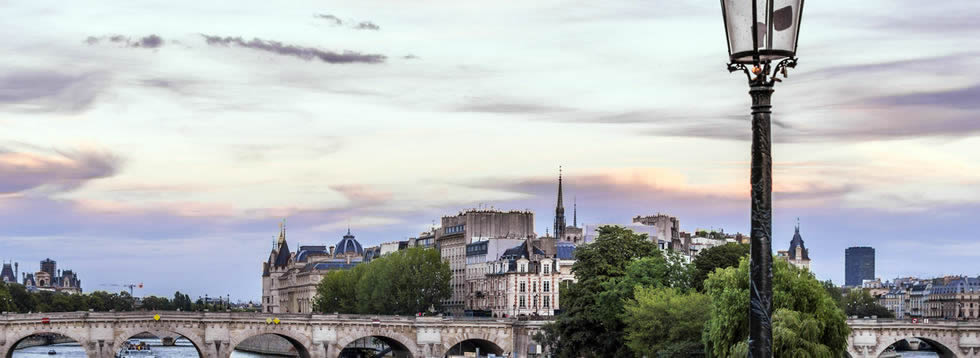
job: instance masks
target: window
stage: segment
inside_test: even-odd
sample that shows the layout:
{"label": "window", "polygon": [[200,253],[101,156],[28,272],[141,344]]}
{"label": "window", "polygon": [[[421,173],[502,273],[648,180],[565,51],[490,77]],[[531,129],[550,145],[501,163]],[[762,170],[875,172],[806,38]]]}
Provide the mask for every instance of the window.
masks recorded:
{"label": "window", "polygon": [[535,283],[532,283],[532,292],[537,292],[537,282],[533,282]]}
{"label": "window", "polygon": [[524,308],[526,307],[526,303],[525,296],[520,296],[519,299],[519,306],[520,308]]}
{"label": "window", "polygon": [[543,299],[543,307],[546,308],[550,308],[550,297],[548,296],[544,296]]}
{"label": "window", "polygon": [[519,292],[523,293],[526,292],[526,283],[524,282],[520,282],[519,285]]}
{"label": "window", "polygon": [[550,283],[549,281],[545,281],[542,283],[543,287],[543,292],[550,292]]}
{"label": "window", "polygon": [[550,265],[547,264],[543,266],[543,273],[547,275],[548,274],[550,274]]}

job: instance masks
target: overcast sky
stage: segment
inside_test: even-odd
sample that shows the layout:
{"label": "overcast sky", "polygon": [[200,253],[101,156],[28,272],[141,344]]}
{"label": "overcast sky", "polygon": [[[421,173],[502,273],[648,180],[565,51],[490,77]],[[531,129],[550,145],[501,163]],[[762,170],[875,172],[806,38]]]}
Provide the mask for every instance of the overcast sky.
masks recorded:
{"label": "overcast sky", "polygon": [[[289,244],[336,244],[348,225],[364,246],[415,236],[443,216],[477,206],[535,210],[539,235],[552,225],[557,167],[565,167],[567,214],[577,198],[579,224],[626,223],[635,215],[665,213],[679,217],[682,231],[709,228],[748,232],[749,95],[743,74],[728,74],[720,7],[717,1],[390,1],[37,1],[0,1],[0,173],[0,257],[33,272],[46,256],[79,273],[86,291],[120,288],[106,285],[144,282],[143,294],[171,295],[175,291],[257,300],[261,296],[259,276],[281,218],[286,217]],[[818,278],[843,282],[843,249],[863,244],[877,248],[877,276],[979,274],[980,242],[975,226],[980,214],[980,42],[980,4],[974,0],[807,1],[803,19],[798,66],[774,93],[774,250],[788,248],[797,216]]]}

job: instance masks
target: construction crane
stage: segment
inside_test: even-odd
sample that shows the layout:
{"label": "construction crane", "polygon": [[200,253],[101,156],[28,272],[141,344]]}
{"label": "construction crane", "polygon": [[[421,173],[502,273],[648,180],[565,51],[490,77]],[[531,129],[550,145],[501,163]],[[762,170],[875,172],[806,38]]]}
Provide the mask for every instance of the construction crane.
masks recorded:
{"label": "construction crane", "polygon": [[131,296],[135,297],[133,292],[134,288],[138,288],[142,289],[143,287],[143,283],[139,283],[137,284],[102,284],[102,286],[119,287],[124,287],[129,288],[130,294]]}

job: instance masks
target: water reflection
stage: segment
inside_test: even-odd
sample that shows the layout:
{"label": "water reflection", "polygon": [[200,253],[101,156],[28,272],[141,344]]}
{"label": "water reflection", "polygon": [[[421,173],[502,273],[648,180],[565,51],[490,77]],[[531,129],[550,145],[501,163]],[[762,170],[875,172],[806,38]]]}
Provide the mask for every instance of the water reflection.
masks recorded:
{"label": "water reflection", "polygon": [[[45,346],[38,346],[15,350],[12,355],[13,358],[87,358],[85,351],[79,343],[67,343]],[[142,342],[146,342],[151,348],[156,358],[200,358],[198,351],[190,341],[184,338],[177,339],[174,346],[164,346],[158,338],[137,339]],[[235,350],[230,357],[235,358],[284,358],[280,356],[259,354]],[[56,351],[55,355],[47,354],[52,350]]]}

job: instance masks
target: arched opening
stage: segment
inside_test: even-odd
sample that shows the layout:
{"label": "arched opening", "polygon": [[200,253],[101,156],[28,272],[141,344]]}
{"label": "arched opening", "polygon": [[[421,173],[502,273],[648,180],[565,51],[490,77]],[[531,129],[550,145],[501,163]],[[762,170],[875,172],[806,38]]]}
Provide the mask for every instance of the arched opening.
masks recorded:
{"label": "arched opening", "polygon": [[120,358],[176,357],[194,357],[203,358],[204,354],[201,352],[201,348],[190,339],[175,332],[163,331],[145,331],[133,335],[121,341],[117,342],[115,357]]}
{"label": "arched opening", "polygon": [[382,336],[366,336],[353,341],[345,346],[341,351],[338,358],[379,358],[383,357],[402,358],[411,358],[413,357],[410,349],[396,339]]}
{"label": "arched opening", "polygon": [[310,358],[310,354],[307,348],[299,341],[289,336],[278,334],[267,333],[250,337],[242,341],[236,345],[231,353],[231,358],[263,358],[271,356],[287,357]]}
{"label": "arched opening", "polygon": [[87,355],[86,349],[77,340],[61,334],[44,332],[45,333],[37,333],[24,337],[11,346],[5,358],[67,357],[74,358],[85,358]]}
{"label": "arched opening", "polygon": [[491,357],[502,357],[504,353],[503,349],[494,343],[483,339],[468,339],[462,341],[451,347],[446,353],[445,358],[460,358],[465,357],[469,358],[474,357],[480,358]]}
{"label": "arched opening", "polygon": [[900,340],[888,346],[879,356],[879,358],[898,357],[935,358],[954,358],[958,356],[949,348],[934,340],[920,337],[912,337]]}

